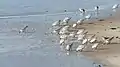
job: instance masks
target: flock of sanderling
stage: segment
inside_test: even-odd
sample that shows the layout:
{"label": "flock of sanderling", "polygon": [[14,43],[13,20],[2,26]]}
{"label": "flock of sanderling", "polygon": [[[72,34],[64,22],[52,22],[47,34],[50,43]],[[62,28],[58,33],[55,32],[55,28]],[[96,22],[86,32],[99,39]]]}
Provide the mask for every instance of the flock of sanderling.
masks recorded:
{"label": "flock of sanderling", "polygon": [[[91,15],[89,15],[85,16],[85,11],[86,13],[85,9],[80,9],[79,7],[79,10],[82,14],[84,17],[83,19],[80,19],[75,23],[71,25],[72,24],[69,24],[70,19],[71,21],[71,17],[66,17],[62,20],[55,21],[52,25],[53,28],[55,28],[53,32],[54,33],[56,33],[59,37],[60,41],[59,42],[60,46],[64,46],[64,48],[67,52],[68,54],[71,50],[72,52],[72,49],[73,45],[77,45],[73,43],[77,42],[79,45],[78,44],[75,50],[76,52],[80,51],[84,51],[83,50],[88,48],[88,45],[90,49],[90,46],[92,50],[96,50],[100,44],[101,45],[110,44],[111,41],[113,40],[114,36],[103,36],[101,37],[102,41],[100,41],[102,42],[98,41],[96,34],[89,35],[87,30],[83,28],[79,28],[78,30],[77,26],[79,25],[83,25],[81,24],[85,21],[83,20],[87,20],[91,18]],[[119,6],[119,4],[115,4],[112,8],[113,11],[117,11],[116,10]],[[95,12],[98,16],[99,6],[96,6],[95,8]]]}
{"label": "flock of sanderling", "polygon": [[[77,26],[79,25],[83,25],[81,24],[86,20],[90,19],[91,17],[91,15],[89,15],[85,16],[85,11],[86,13],[85,9],[81,9],[79,8],[80,13],[81,13],[84,18],[82,19],[80,19],[75,23],[71,25],[70,23],[69,25],[69,21],[70,21],[72,17],[66,17],[62,20],[55,21],[52,25],[52,27],[55,27],[54,31],[52,32],[55,33],[59,36],[60,42],[59,40],[59,44],[62,46],[64,46],[65,50],[69,52],[72,51],[72,48],[75,42],[79,43],[80,44],[76,47],[75,51],[77,52],[80,51],[84,51],[82,50],[87,49],[88,46],[90,46],[92,50],[96,50],[97,49],[99,45],[103,44],[106,45],[104,44],[109,44],[114,37],[113,36],[109,37],[107,36],[103,36],[101,37],[103,41],[102,42],[102,43],[98,41],[96,34],[91,34],[93,35],[87,36],[89,35],[87,30],[83,28],[79,28],[78,30]],[[25,26],[24,28],[19,30],[19,33],[21,33],[25,32],[28,27],[29,26]],[[113,4],[112,10],[115,11],[116,11],[116,10],[119,6],[119,4],[115,4],[114,6]],[[98,15],[99,13],[99,6],[95,6],[95,14]]]}
{"label": "flock of sanderling", "polygon": [[[77,45],[73,43],[77,42],[78,43],[77,47],[75,49],[76,52],[80,52],[85,51],[83,50],[88,48],[88,47],[92,49],[92,51],[96,50],[97,49],[99,45],[105,45],[110,44],[114,37],[115,38],[114,36],[103,36],[101,37],[102,41],[98,41],[97,35],[95,34],[93,34],[89,35],[87,30],[83,28],[79,28],[78,30],[77,26],[79,25],[83,25],[81,24],[85,21],[83,20],[87,20],[90,19],[92,15],[90,14],[86,16],[85,17],[86,10],[84,9],[79,8],[80,13],[81,13],[84,18],[82,19],[80,19],[75,23],[71,25],[69,24],[69,20],[70,21],[72,17],[66,17],[62,20],[55,21],[52,25],[52,27],[54,27],[58,29],[54,29],[53,33],[57,34],[58,35],[60,40],[59,42],[60,46],[64,46],[62,47],[67,51],[67,55],[69,55],[69,52],[73,50],[73,48],[72,50],[73,45]],[[98,17],[99,11],[99,6],[95,6],[94,11],[95,9],[95,13]],[[19,33],[24,33],[28,27],[29,26],[25,26],[25,27],[19,30]],[[116,10],[119,6],[119,4],[115,4],[114,6],[113,4],[112,10],[115,11],[116,11]],[[120,39],[119,37],[115,37],[118,38]],[[99,67],[101,67],[100,64]]]}

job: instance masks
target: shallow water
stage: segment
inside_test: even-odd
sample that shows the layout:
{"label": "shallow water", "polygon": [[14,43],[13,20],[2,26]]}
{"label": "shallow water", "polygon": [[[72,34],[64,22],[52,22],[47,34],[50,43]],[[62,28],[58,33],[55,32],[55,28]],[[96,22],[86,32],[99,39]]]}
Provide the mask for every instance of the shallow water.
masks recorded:
{"label": "shallow water", "polygon": [[[118,0],[94,0],[50,0],[3,0],[1,1],[0,2],[0,46],[0,66],[3,67],[47,67],[81,67],[93,67],[92,62],[94,62],[90,60],[83,56],[84,55],[74,53],[74,52],[68,56],[67,56],[65,52],[60,50],[56,36],[45,35],[46,32],[50,33],[49,32],[48,28],[51,27],[51,23],[56,20],[61,19],[62,19],[66,16],[71,16],[73,21],[74,20],[81,18],[76,12],[77,9],[78,11],[78,8],[84,8],[88,9],[88,13],[94,11],[92,10],[95,5],[100,5],[101,9],[101,16],[105,15],[104,14],[108,16],[108,14],[112,11],[109,11],[111,6],[116,3],[119,3],[120,1]],[[26,25],[30,26],[27,33],[18,34],[18,30]],[[66,11],[68,12],[64,12],[64,9],[68,10]]]}
{"label": "shallow water", "polygon": [[[115,3],[119,3],[120,1],[118,0],[98,0],[100,1],[96,0],[89,0],[91,1],[87,0],[65,0],[67,1],[62,0],[58,1],[60,0],[33,0],[35,1],[29,0],[11,0],[13,1],[6,0],[2,0],[4,1],[0,1],[0,19],[6,19],[19,18],[23,18],[27,17],[27,18],[32,16],[32,18],[35,17],[35,18],[38,17],[43,19],[43,16],[45,19],[47,15],[47,20],[53,20],[53,18],[58,19],[63,19],[63,17],[67,16],[71,16],[74,20],[75,18],[77,19],[81,18],[78,11],[78,8],[85,8],[87,10],[87,14],[88,13],[92,12],[92,14],[94,10],[94,6],[98,5],[98,7],[99,5],[101,10],[100,11],[101,14],[100,15],[108,16],[108,15],[111,11],[112,4],[113,6]],[[67,10],[67,12],[64,12],[64,10]]]}
{"label": "shallow water", "polygon": [[[73,52],[73,53],[68,56],[67,56],[65,51],[61,51],[57,41],[58,41],[56,37],[55,36],[45,35],[45,33],[49,33],[48,29],[50,26],[50,24],[46,25],[48,24],[45,25],[45,23],[40,23],[28,22],[24,23],[18,22],[20,23],[11,22],[7,22],[9,23],[0,23],[1,27],[0,34],[0,66],[5,67],[41,67],[39,66],[45,67],[49,67],[47,66],[54,67],[74,67],[72,66],[77,67],[82,66],[87,67],[89,65],[91,67],[93,66],[91,61],[87,59],[83,56],[81,54],[77,54]],[[29,29],[27,31],[29,32],[18,34],[18,29],[19,29],[25,25],[29,25]],[[35,29],[33,32],[32,28],[36,28]],[[53,41],[55,42],[52,42]]]}

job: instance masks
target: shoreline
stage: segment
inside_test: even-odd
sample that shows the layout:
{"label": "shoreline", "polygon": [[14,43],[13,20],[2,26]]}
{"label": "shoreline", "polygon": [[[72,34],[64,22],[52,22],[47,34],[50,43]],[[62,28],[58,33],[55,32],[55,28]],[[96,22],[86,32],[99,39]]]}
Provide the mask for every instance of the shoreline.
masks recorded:
{"label": "shoreline", "polygon": [[[120,48],[119,50],[120,45],[118,44],[120,44],[120,40],[114,39],[113,39],[111,44],[105,45],[103,46],[105,47],[101,47],[99,48],[95,51],[94,52],[90,51],[86,51],[84,52],[83,50],[82,54],[87,57],[87,58],[99,63],[103,64],[103,67],[120,67],[119,61],[120,59],[120,52],[119,54]],[[120,27],[120,18],[119,20],[120,15],[119,11],[114,14],[114,15],[104,19],[103,21],[99,21],[95,20],[89,21],[90,20],[84,22],[89,22],[87,23],[83,23],[82,27],[84,27],[87,31],[88,29],[88,34],[95,34],[95,32],[99,39],[100,39],[101,36],[113,36],[118,37],[116,36],[120,37],[120,28],[117,27]],[[115,30],[110,29],[111,27],[115,28],[119,28]]]}

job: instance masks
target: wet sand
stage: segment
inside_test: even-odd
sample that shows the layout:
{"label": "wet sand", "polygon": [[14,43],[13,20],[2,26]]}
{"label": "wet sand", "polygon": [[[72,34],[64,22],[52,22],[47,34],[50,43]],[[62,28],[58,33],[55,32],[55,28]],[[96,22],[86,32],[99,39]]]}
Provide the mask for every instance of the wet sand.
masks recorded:
{"label": "wet sand", "polygon": [[[112,44],[105,45],[101,47],[97,47],[99,48],[95,51],[87,51],[81,52],[90,59],[97,61],[98,63],[102,63],[104,65],[102,66],[109,67],[120,67],[119,60],[120,62],[120,51],[119,53],[120,49],[120,39],[114,38],[111,43]],[[98,38],[98,40],[101,40],[101,36],[113,36],[118,37],[116,36],[120,37],[120,21],[119,16],[120,18],[120,13],[116,13],[115,15],[108,18],[105,18],[104,21],[96,20],[89,21],[89,20],[84,22],[87,22],[85,23],[84,24],[79,26],[79,27],[83,27],[87,30],[88,30],[89,33],[87,34],[95,34],[95,32]],[[109,28],[117,28],[113,30]]]}

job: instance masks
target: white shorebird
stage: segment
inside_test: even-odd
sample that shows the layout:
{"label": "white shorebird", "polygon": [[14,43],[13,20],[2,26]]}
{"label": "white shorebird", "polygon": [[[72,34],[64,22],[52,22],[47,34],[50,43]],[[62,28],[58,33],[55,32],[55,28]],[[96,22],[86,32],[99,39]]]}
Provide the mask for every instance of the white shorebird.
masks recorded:
{"label": "white shorebird", "polygon": [[93,51],[94,50],[97,49],[97,48],[99,44],[100,43],[94,43],[92,46]]}
{"label": "white shorebird", "polygon": [[71,32],[69,35],[69,37],[75,37],[76,33],[75,32]]}
{"label": "white shorebird", "polygon": [[94,67],[105,67],[103,65],[95,63],[94,61],[93,63]]}
{"label": "white shorebird", "polygon": [[75,34],[82,34],[85,30],[86,29],[82,29],[78,30],[79,31]]}
{"label": "white shorebird", "polygon": [[96,12],[97,11],[99,10],[99,6],[95,6],[94,8]]}
{"label": "white shorebird", "polygon": [[89,31],[85,31],[82,33],[86,35],[88,32]]}
{"label": "white shorebird", "polygon": [[55,21],[52,25],[53,26],[59,26],[61,21],[62,20],[57,20],[59,21]]}
{"label": "white shorebird", "polygon": [[65,17],[63,20],[61,25],[67,25],[71,18],[72,17]]}
{"label": "white shorebird", "polygon": [[69,33],[69,31],[67,30],[60,30],[59,33],[59,35],[61,35]]}
{"label": "white shorebird", "polygon": [[88,19],[86,20],[91,19],[92,15],[93,14],[87,14],[89,15],[85,16],[85,19]]}
{"label": "white shorebird", "polygon": [[115,11],[116,11],[116,10],[119,6],[119,4],[116,4],[112,6],[112,10]]}
{"label": "white shorebird", "polygon": [[62,34],[64,35],[60,35],[60,39],[67,39],[68,35]]}
{"label": "white shorebird", "polygon": [[85,9],[83,9],[79,8],[79,10],[84,18],[85,15]]}
{"label": "white shorebird", "polygon": [[25,32],[28,27],[29,26],[25,26],[24,28],[19,30],[19,33],[21,33]]}
{"label": "white shorebird", "polygon": [[99,6],[95,6],[94,8],[95,10],[95,14],[98,18],[99,10]]}
{"label": "white shorebird", "polygon": [[65,39],[60,39],[60,40],[59,44],[62,45],[66,44],[65,43]]}
{"label": "white shorebird", "polygon": [[53,33],[55,33],[59,34],[59,31],[63,28],[61,27],[58,28],[54,30],[53,29]]}
{"label": "white shorebird", "polygon": [[90,41],[94,36],[95,38],[95,34],[91,36],[87,36],[88,41]]}
{"label": "white shorebird", "polygon": [[66,31],[64,30],[68,30],[70,26],[67,25],[67,26],[62,27],[61,30]]}
{"label": "white shorebird", "polygon": [[114,36],[110,37],[106,36],[102,36],[102,38],[105,44],[111,44],[109,43],[113,40]]}
{"label": "white shorebird", "polygon": [[57,30],[53,30],[52,34],[53,33],[58,33],[58,31]]}
{"label": "white shorebird", "polygon": [[68,44],[65,49],[68,51],[71,51],[72,49],[73,43],[69,44]]}
{"label": "white shorebird", "polygon": [[88,42],[92,43],[96,42],[97,38],[95,37],[94,38],[90,38],[92,39]]}
{"label": "white shorebird", "polygon": [[87,44],[88,40],[89,39],[84,38],[86,39],[83,39],[82,44]]}
{"label": "white shorebird", "polygon": [[85,47],[85,45],[79,45],[76,49],[77,53],[78,51],[82,52]]}
{"label": "white shorebird", "polygon": [[78,39],[76,40],[80,41],[84,39],[85,35],[84,34],[82,35],[78,35]]}
{"label": "white shorebird", "polygon": [[65,26],[61,28],[59,32],[59,34],[63,34],[68,33],[69,26]]}
{"label": "white shorebird", "polygon": [[65,17],[63,20],[63,22],[67,22],[72,18],[70,17]]}
{"label": "white shorebird", "polygon": [[[88,31],[84,32],[84,33],[82,33],[77,36],[79,38],[77,39],[78,41],[84,40],[85,37],[86,37],[86,34],[88,33]],[[86,39],[85,40],[86,40]]]}
{"label": "white shorebird", "polygon": [[81,25],[85,19],[79,19],[76,23]]}
{"label": "white shorebird", "polygon": [[71,26],[74,28],[78,27],[77,26],[77,23],[75,23]]}

